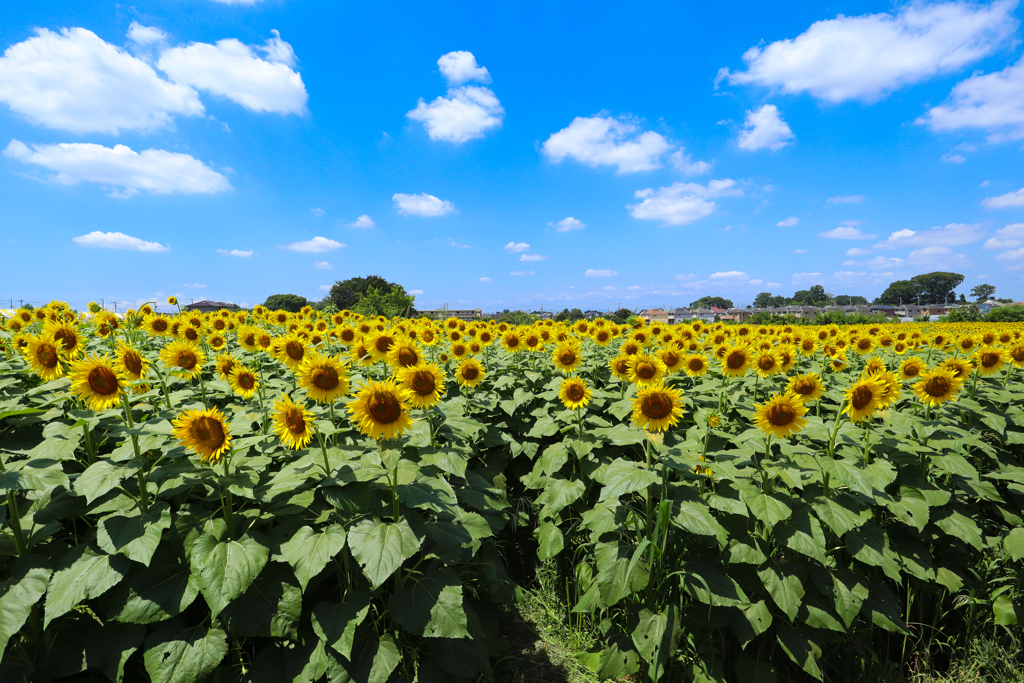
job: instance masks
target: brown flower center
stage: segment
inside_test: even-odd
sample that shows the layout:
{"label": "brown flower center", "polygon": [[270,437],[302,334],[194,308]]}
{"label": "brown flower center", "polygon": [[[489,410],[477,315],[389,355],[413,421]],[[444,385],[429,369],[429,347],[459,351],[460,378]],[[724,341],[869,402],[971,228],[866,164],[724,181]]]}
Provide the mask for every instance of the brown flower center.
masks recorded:
{"label": "brown flower center", "polygon": [[775,426],[783,426],[794,420],[796,416],[795,413],[789,405],[782,404],[780,405],[774,405],[766,412],[766,418],[768,422]]}
{"label": "brown flower center", "polygon": [[225,435],[222,423],[218,420],[207,416],[203,416],[195,420],[192,424],[190,432],[192,439],[200,445],[204,450],[215,451],[221,448],[225,440]]}
{"label": "brown flower center", "polygon": [[132,350],[125,352],[123,359],[123,364],[130,374],[137,376],[140,376],[142,372],[142,359],[138,353]]}
{"label": "brown flower center", "polygon": [[570,366],[575,363],[577,358],[575,353],[570,350],[563,350],[559,356],[559,363],[564,366]]}
{"label": "brown flower center", "polygon": [[434,377],[430,372],[424,371],[418,371],[415,375],[412,381],[413,390],[418,394],[422,396],[428,396],[434,392],[436,385]]}
{"label": "brown flower center", "polygon": [[925,392],[934,397],[942,397],[948,394],[951,388],[950,382],[945,377],[933,377],[926,382],[924,388]]}
{"label": "brown flower center", "polygon": [[794,393],[801,395],[808,395],[814,392],[815,386],[812,382],[806,380],[802,380],[797,382],[793,389]]}
{"label": "brown flower center", "polygon": [[312,376],[312,383],[318,388],[324,390],[334,390],[339,384],[339,378],[336,370],[332,367],[321,367],[314,370]]}
{"label": "brown flower center", "polygon": [[185,350],[185,351],[180,352],[177,358],[177,363],[180,368],[187,370],[192,370],[197,364],[197,357],[190,351]]}
{"label": "brown flower center", "polygon": [[238,373],[236,376],[236,380],[239,387],[245,390],[249,390],[255,388],[255,380],[254,376],[248,373]]}
{"label": "brown flower center", "polygon": [[666,363],[667,366],[674,367],[679,361],[679,355],[672,351],[665,351],[662,356],[662,360]]}
{"label": "brown flower center", "polygon": [[656,393],[643,397],[641,404],[641,409],[644,415],[650,419],[655,420],[664,418],[671,414],[673,406],[672,400],[666,395],[660,393]]}
{"label": "brown flower center", "polygon": [[108,395],[116,393],[119,389],[117,377],[109,368],[100,366],[92,369],[87,377],[88,384],[94,393],[102,395]]}
{"label": "brown flower center", "polygon": [[56,366],[58,362],[58,356],[55,348],[49,344],[42,344],[37,348],[36,357],[38,361],[43,367],[52,368]]}
{"label": "brown flower center", "polygon": [[998,353],[987,352],[982,354],[980,358],[982,366],[986,368],[990,368],[998,365],[1001,359]]}
{"label": "brown flower center", "polygon": [[291,340],[286,343],[285,347],[285,351],[288,356],[289,357],[294,360],[301,360],[304,355],[304,346],[298,342]]}
{"label": "brown flower center", "polygon": [[578,384],[571,384],[567,389],[566,393],[570,401],[575,402],[581,401],[585,396],[585,391],[584,387]]}
{"label": "brown flower center", "polygon": [[417,364],[419,360],[418,354],[412,348],[404,348],[399,351],[398,357],[399,365],[403,367],[411,366]]}
{"label": "brown flower center", "polygon": [[645,380],[653,378],[657,373],[657,368],[652,364],[646,361],[642,361],[636,364],[634,371],[637,376],[638,377]]}
{"label": "brown flower center", "polygon": [[385,424],[390,424],[399,418],[402,412],[401,405],[397,398],[392,394],[388,392],[375,392],[370,398],[368,402],[368,411],[376,423]]}
{"label": "brown flower center", "polygon": [[870,404],[874,396],[874,392],[870,387],[864,386],[855,388],[852,394],[851,402],[854,407],[859,410]]}
{"label": "brown flower center", "polygon": [[290,433],[297,435],[306,433],[306,424],[301,410],[293,407],[288,409],[284,416],[285,423]]}
{"label": "brown flower center", "polygon": [[729,369],[736,370],[744,366],[746,359],[746,355],[739,351],[735,351],[727,355],[726,364]]}
{"label": "brown flower center", "polygon": [[390,349],[393,344],[393,338],[386,336],[382,336],[377,338],[375,342],[375,347],[377,351],[381,353],[385,353],[390,350]]}
{"label": "brown flower center", "polygon": [[470,381],[476,380],[479,375],[479,370],[474,366],[467,366],[462,369],[462,376],[465,380]]}

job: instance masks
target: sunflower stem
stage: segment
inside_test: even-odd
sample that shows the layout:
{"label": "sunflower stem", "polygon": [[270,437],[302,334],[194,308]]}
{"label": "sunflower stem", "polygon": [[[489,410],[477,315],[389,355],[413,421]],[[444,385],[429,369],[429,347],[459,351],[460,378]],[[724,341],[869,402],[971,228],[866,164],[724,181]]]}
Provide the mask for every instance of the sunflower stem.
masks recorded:
{"label": "sunflower stem", "polygon": [[845,406],[845,397],[840,405],[836,415],[836,420],[830,436],[828,451],[829,457],[834,457],[835,442],[841,421],[841,417]]}
{"label": "sunflower stem", "polygon": [[1004,389],[1007,385],[1014,366],[1012,363],[1008,363],[1007,368],[1002,385]]}
{"label": "sunflower stem", "polygon": [[970,398],[973,400],[975,397],[977,388],[979,371],[980,371],[980,367],[975,369],[972,382],[971,394]]}
{"label": "sunflower stem", "polygon": [[865,421],[864,444],[864,462],[865,466],[870,465],[870,442],[871,422],[871,418],[869,418]]}
{"label": "sunflower stem", "polygon": [[324,462],[325,476],[329,477],[331,472],[326,445],[323,436],[314,423],[314,430],[321,446]]}
{"label": "sunflower stem", "polygon": [[95,462],[95,446],[93,442],[90,428],[87,421],[83,421],[83,430],[88,464],[90,465]]}
{"label": "sunflower stem", "polygon": [[203,377],[203,372],[201,368],[198,375],[201,391],[202,398],[205,408],[209,409],[209,404],[205,390],[205,385]]}
{"label": "sunflower stem", "polygon": [[138,501],[140,510],[144,515],[149,511],[147,484],[144,463],[139,445],[137,434],[134,433],[134,423],[128,396],[127,392],[122,392],[121,396],[126,422],[131,431],[130,435],[136,459],[141,461],[137,471],[137,475],[139,490],[139,496]]}
{"label": "sunflower stem", "polygon": [[[9,490],[7,493],[8,513],[11,528],[14,533],[14,538],[17,552],[19,557],[24,556],[27,552],[28,548],[21,525],[21,519],[14,491]],[[0,472],[5,472],[7,471],[1,459],[0,462]]]}
{"label": "sunflower stem", "polygon": [[152,366],[158,375],[163,391],[165,400],[168,410],[173,410],[167,385],[166,380],[162,372],[160,371],[157,363],[153,363]]}

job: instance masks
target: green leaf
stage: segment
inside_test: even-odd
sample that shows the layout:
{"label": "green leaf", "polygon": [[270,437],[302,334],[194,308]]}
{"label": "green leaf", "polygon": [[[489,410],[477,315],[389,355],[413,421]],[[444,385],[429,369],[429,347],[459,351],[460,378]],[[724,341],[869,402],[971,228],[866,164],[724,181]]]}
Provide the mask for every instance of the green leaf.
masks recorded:
{"label": "green leaf", "polygon": [[595,434],[606,439],[614,445],[621,446],[626,446],[636,444],[642,444],[646,438],[645,432],[630,427],[624,424],[617,424],[606,430],[595,430]]}
{"label": "green leaf", "polygon": [[190,605],[198,594],[198,583],[196,577],[175,553],[161,549],[155,555],[148,568],[137,565],[133,566],[127,577],[118,587],[113,596],[109,610],[109,618],[128,623],[147,624],[166,620],[178,615]]}
{"label": "green leaf", "polygon": [[120,582],[130,567],[130,561],[123,556],[99,554],[87,546],[81,545],[70,550],[61,563],[64,567],[53,574],[47,588],[44,624],[44,630],[52,620],[66,613],[82,601],[98,597]]}
{"label": "green leaf", "polygon": [[304,526],[298,529],[289,541],[281,545],[281,552],[285,559],[292,567],[303,591],[305,591],[309,581],[323,570],[331,559],[344,548],[346,539],[345,531],[340,525],[334,524],[317,533],[309,526]]}
{"label": "green leaf", "polygon": [[682,501],[673,506],[673,521],[688,532],[699,535],[716,537],[720,546],[724,547],[727,541],[728,534],[725,528],[720,525],[704,504],[693,501]]}
{"label": "green leaf", "polygon": [[847,629],[851,627],[864,601],[868,596],[869,592],[867,579],[857,572],[844,568],[835,568],[829,569],[812,566],[810,571],[813,582],[821,594],[832,601],[835,611],[843,621]]}
{"label": "green leaf", "polygon": [[559,432],[559,425],[549,416],[543,416],[536,421],[530,430],[525,436],[529,438],[540,438],[552,436]]}
{"label": "green leaf", "polygon": [[842,459],[821,458],[822,468],[829,472],[833,478],[854,491],[871,496],[873,491],[873,484],[872,479],[864,469],[863,462],[858,460],[853,462]]}
{"label": "green leaf", "polygon": [[773,601],[787,616],[791,622],[795,620],[804,595],[804,590],[801,578],[787,568],[772,562],[757,572]]}
{"label": "green leaf", "polygon": [[344,603],[328,602],[320,602],[312,609],[312,625],[315,633],[333,649],[345,658],[350,660],[357,628],[367,616],[370,604],[368,595],[359,590],[348,595]]}
{"label": "green leaf", "polygon": [[755,487],[742,490],[741,496],[753,515],[764,523],[770,530],[778,523],[788,519],[792,513],[791,508],[775,496],[766,493]]}
{"label": "green leaf", "polygon": [[642,563],[632,564],[634,549],[630,546],[616,542],[612,543],[597,543],[594,552],[598,573],[596,583],[604,602],[604,607],[610,607],[629,595],[646,587],[649,580],[648,569]]}
{"label": "green leaf", "polygon": [[699,601],[714,606],[740,606],[749,603],[749,599],[740,586],[734,579],[725,573],[723,567],[705,562],[690,562],[682,570],[683,581],[685,589]]}
{"label": "green leaf", "polygon": [[269,551],[266,543],[258,532],[250,531],[239,539],[222,541],[212,534],[204,534],[192,544],[190,562],[193,571],[197,576],[199,589],[215,617],[232,601],[246,590],[267,563]]}
{"label": "green leaf", "polygon": [[886,502],[886,506],[893,515],[906,525],[916,528],[918,532],[922,532],[929,521],[930,513],[930,507],[920,490],[909,486],[900,486],[900,498]]}
{"label": "green leaf", "polygon": [[822,681],[822,673],[817,663],[821,656],[822,651],[815,639],[805,630],[798,630],[784,624],[779,627],[777,635],[778,641],[790,658],[807,673],[817,679]]}
{"label": "green leaf", "polygon": [[10,638],[19,631],[26,621],[33,607],[46,592],[52,571],[44,566],[45,561],[41,556],[31,555],[19,559],[10,566],[11,576],[0,585],[0,661],[3,655]]}
{"label": "green leaf", "polygon": [[79,475],[75,482],[74,487],[76,494],[85,496],[88,504],[101,497],[120,484],[125,477],[134,476],[134,469],[105,460],[99,460],[91,465]]}
{"label": "green leaf", "polygon": [[538,558],[543,562],[551,559],[555,557],[561,552],[564,547],[564,538],[562,532],[558,526],[550,521],[543,521],[539,527],[535,529],[534,535],[538,542]]}
{"label": "green leaf", "polygon": [[608,468],[605,474],[605,478],[599,501],[603,501],[626,494],[642,490],[659,481],[658,475],[654,472],[642,468],[636,463],[623,459],[616,459]]}
{"label": "green leaf", "polygon": [[763,599],[743,609],[741,613],[732,619],[733,626],[742,647],[745,648],[754,638],[768,630],[773,622],[772,613]]}
{"label": "green leaf", "polygon": [[1014,561],[1017,561],[1024,557],[1024,529],[1018,527],[1011,530],[1003,540],[1003,545],[1005,550]]}
{"label": "green leaf", "polygon": [[579,479],[569,480],[558,474],[548,479],[542,491],[536,500],[536,504],[542,507],[542,518],[546,519],[554,517],[565,508],[578,500],[584,494],[586,487],[585,482]]}
{"label": "green leaf", "polygon": [[653,613],[645,608],[640,612],[638,624],[631,636],[633,642],[641,657],[652,666],[651,675],[656,679],[660,678],[665,675],[665,667],[675,651],[679,625],[675,606],[670,604],[664,613]]}
{"label": "green leaf", "polygon": [[232,638],[245,637],[277,637],[295,639],[298,634],[297,629],[302,610],[302,592],[292,571],[283,563],[270,562],[244,593],[229,604],[219,616]]}
{"label": "green leaf", "polygon": [[559,471],[568,460],[569,456],[568,450],[564,442],[559,442],[546,447],[536,466],[539,467],[542,473],[549,476]]}
{"label": "green leaf", "polygon": [[811,504],[821,521],[825,523],[836,535],[841,537],[848,532],[861,526],[871,518],[871,511],[862,507],[853,496],[845,492],[839,492],[827,498],[820,496],[814,499]]}
{"label": "green leaf", "polygon": [[878,579],[872,579],[868,595],[861,607],[862,612],[871,618],[873,624],[889,631],[909,635],[906,625],[902,618],[900,604],[885,584]]}
{"label": "green leaf", "polygon": [[784,523],[776,526],[773,532],[777,541],[783,545],[797,552],[817,560],[822,564],[826,564],[825,551],[826,551],[824,534],[817,518],[813,516],[804,508],[795,513],[791,519]]}
{"label": "green leaf", "polygon": [[168,623],[147,638],[144,645],[145,649],[143,656],[145,667],[153,683],[193,683],[204,678],[213,672],[227,653],[228,647],[225,632],[218,628],[207,629],[201,626],[186,628],[178,620]]}
{"label": "green leaf", "polygon": [[827,599],[816,592],[812,591],[805,594],[798,617],[800,621],[812,628],[823,628],[843,633],[847,632],[842,622],[835,614],[834,610]]}
{"label": "green leaf", "polygon": [[167,502],[159,501],[147,510],[146,514],[142,514],[137,510],[128,515],[113,514],[101,519],[97,527],[97,543],[102,549],[111,554],[123,554],[132,560],[148,566],[159,545],[163,531],[169,527],[171,522],[170,507]]}
{"label": "green leaf", "polygon": [[417,579],[411,578],[388,599],[388,611],[402,627],[410,632],[430,638],[468,638],[467,619],[463,606],[462,582],[457,573],[450,569],[437,569]]}
{"label": "green leaf", "polygon": [[872,523],[868,523],[859,530],[847,534],[844,539],[847,549],[853,557],[865,564],[882,568],[883,572],[897,583],[901,580],[899,567],[886,551],[888,550],[888,540],[884,530]]}
{"label": "green leaf", "polygon": [[[1013,625],[1019,623],[1018,609],[1014,604],[1011,598],[1005,594],[1001,594],[995,598],[992,605],[994,618],[996,624],[1007,626]],[[1024,614],[1023,609],[1020,614]]]}
{"label": "green leaf", "polygon": [[362,568],[374,589],[383,584],[402,564],[419,550],[422,540],[416,536],[406,519],[402,518],[396,523],[387,523],[378,519],[365,519],[351,528],[348,534],[348,543],[353,555]]}
{"label": "green leaf", "polygon": [[94,632],[86,646],[86,663],[88,667],[100,669],[109,680],[121,683],[124,679],[124,668],[129,658],[140,648],[147,628],[134,624],[121,624],[109,622]]}
{"label": "green leaf", "polygon": [[973,520],[954,510],[944,510],[936,513],[935,524],[946,533],[959,539],[979,550],[982,548],[982,531]]}

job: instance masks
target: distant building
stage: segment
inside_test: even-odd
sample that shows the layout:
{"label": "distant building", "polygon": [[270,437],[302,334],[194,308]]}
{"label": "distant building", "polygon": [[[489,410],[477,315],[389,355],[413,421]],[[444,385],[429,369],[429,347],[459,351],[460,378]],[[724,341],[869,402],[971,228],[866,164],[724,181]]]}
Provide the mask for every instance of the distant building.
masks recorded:
{"label": "distant building", "polygon": [[217,311],[222,309],[231,310],[238,310],[238,306],[232,303],[215,301],[203,300],[204,301],[195,302],[182,307],[186,310],[204,312]]}
{"label": "distant building", "polygon": [[466,321],[482,319],[482,309],[477,308],[475,309],[454,309],[418,310],[418,314],[422,317],[426,317],[436,320],[442,320],[451,317]]}
{"label": "distant building", "polygon": [[639,317],[648,323],[660,323],[669,324],[671,316],[669,312],[659,308],[654,308],[641,312]]}

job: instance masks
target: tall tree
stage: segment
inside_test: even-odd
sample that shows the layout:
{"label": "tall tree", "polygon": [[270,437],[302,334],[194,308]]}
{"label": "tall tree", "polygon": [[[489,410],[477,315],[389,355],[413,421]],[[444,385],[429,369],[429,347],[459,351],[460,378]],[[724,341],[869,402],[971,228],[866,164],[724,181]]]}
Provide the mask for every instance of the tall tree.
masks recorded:
{"label": "tall tree", "polygon": [[769,292],[761,292],[754,298],[753,305],[754,308],[766,308],[771,306],[772,294]]}
{"label": "tall tree", "polygon": [[922,302],[926,300],[928,304],[937,303],[943,303],[949,301],[955,301],[954,290],[964,281],[964,275],[950,272],[938,271],[915,276],[912,280],[920,287]]}
{"label": "tall tree", "polygon": [[377,275],[371,275],[366,277],[356,277],[341,281],[337,281],[332,287],[326,298],[330,300],[340,310],[353,310],[360,298],[368,293],[371,288],[375,288],[386,295],[394,289],[399,288],[405,294],[404,288],[400,285],[392,283]]}
{"label": "tall tree", "polygon": [[867,305],[868,301],[865,297],[852,295],[839,295],[834,298],[834,304],[838,306],[863,305]]}
{"label": "tall tree", "polygon": [[733,308],[733,301],[720,297],[705,296],[690,304],[690,308],[709,308],[713,306],[720,308]]}
{"label": "tall tree", "polygon": [[989,284],[982,284],[972,288],[970,294],[976,301],[981,302],[985,301],[993,297],[996,291],[996,287]]}
{"label": "tall tree", "polygon": [[268,297],[263,305],[270,310],[283,310],[291,312],[297,312],[309,303],[306,298],[298,295],[290,294],[276,294]]}

